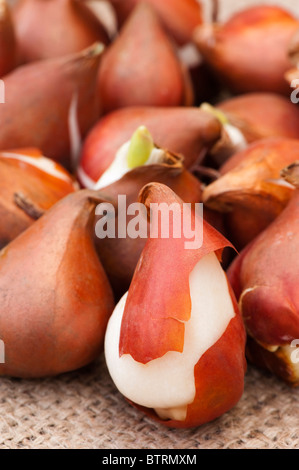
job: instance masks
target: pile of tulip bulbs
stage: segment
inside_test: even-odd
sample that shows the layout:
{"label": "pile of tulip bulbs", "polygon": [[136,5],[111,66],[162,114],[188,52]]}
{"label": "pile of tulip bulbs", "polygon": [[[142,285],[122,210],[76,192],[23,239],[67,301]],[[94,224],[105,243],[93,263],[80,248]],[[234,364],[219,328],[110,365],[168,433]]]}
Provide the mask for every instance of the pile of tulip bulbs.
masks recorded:
{"label": "pile of tulip bulbs", "polygon": [[[197,427],[228,412],[243,396],[247,362],[293,387],[299,386],[299,360],[295,360],[299,338],[299,105],[296,100],[299,83],[299,17],[279,6],[261,5],[241,9],[224,22],[219,20],[219,9],[225,9],[225,1],[211,1],[211,19],[198,0],[96,0],[91,3],[83,0],[17,0],[12,4],[0,0],[0,338],[5,348],[5,360],[0,365],[0,375],[34,379],[80,369],[103,354],[111,379],[124,399],[157,422],[175,428]],[[126,204],[141,203],[149,219],[151,204],[176,204],[182,216],[187,206],[193,225],[199,216],[194,204],[203,203],[202,246],[186,250],[186,236],[134,238],[119,236],[103,238],[96,236],[99,203],[114,207],[117,221],[120,217],[119,196],[125,196]]]}

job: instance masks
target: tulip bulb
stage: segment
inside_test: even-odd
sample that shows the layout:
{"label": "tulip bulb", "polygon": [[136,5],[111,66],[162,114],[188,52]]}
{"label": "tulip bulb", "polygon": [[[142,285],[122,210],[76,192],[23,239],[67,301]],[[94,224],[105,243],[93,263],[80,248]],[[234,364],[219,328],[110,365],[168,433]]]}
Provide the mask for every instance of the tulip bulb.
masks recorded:
{"label": "tulip bulb", "polygon": [[236,295],[248,334],[247,357],[254,364],[270,371],[282,379],[290,386],[299,386],[299,370],[297,362],[293,357],[296,352],[296,341],[299,337],[299,301],[297,285],[299,272],[296,254],[299,249],[299,178],[298,163],[284,170],[283,175],[289,183],[295,184],[293,195],[285,209],[249,246],[245,248],[233,262],[227,271],[229,279]]}
{"label": "tulip bulb", "polygon": [[78,0],[20,0],[13,5],[12,10],[16,33],[17,40],[19,44],[20,52],[20,61],[24,63],[68,55],[78,53],[87,48],[96,42],[100,42],[106,45],[109,43],[109,37],[107,32],[99,19],[92,11],[84,1]]}
{"label": "tulip bulb", "polygon": [[226,23],[206,24],[197,27],[194,33],[194,41],[206,62],[221,81],[232,93],[263,92],[273,92],[289,96],[289,87],[285,80],[284,75],[291,65],[288,55],[288,48],[292,37],[299,26],[299,21],[289,12],[277,6],[261,5],[244,9],[231,17]]}
{"label": "tulip bulb", "polygon": [[179,106],[185,104],[192,105],[192,90],[190,82],[186,76],[187,72],[183,72],[182,64],[173,45],[164,31],[154,10],[147,3],[141,3],[134,10],[114,41],[107,49],[103,57],[99,71],[98,87],[104,112],[109,112],[127,106]]}
{"label": "tulip bulb", "polygon": [[103,45],[98,43],[79,53],[64,57],[38,61],[18,67],[3,78],[7,100],[1,109],[0,126],[0,148],[3,150],[26,147],[37,147],[48,157],[60,163],[69,169],[73,169],[73,143],[72,133],[74,117],[77,122],[81,140],[98,119],[99,107],[96,91],[96,79],[99,63],[103,50]]}
{"label": "tulip bulb", "polygon": [[[126,303],[127,295],[125,295],[118,305],[110,324],[107,334],[106,353],[113,379],[121,393],[134,402],[148,408],[153,408],[162,419],[171,419],[182,421],[186,419],[188,405],[194,401],[196,391],[195,386],[194,367],[203,355],[222,335],[231,319],[235,316],[234,307],[227,288],[227,282],[223,271],[215,254],[211,253],[198,262],[189,277],[189,285],[192,308],[190,319],[186,324],[185,329],[184,348],[182,352],[170,351],[160,358],[150,361],[146,365],[133,359],[130,355],[125,354],[120,357],[117,346],[120,340],[121,326]],[[109,342],[109,337],[113,337],[113,341]],[[194,334],[195,330],[199,334]]]}
{"label": "tulip bulb", "polygon": [[114,301],[112,291],[103,268],[96,253],[93,241],[93,222],[96,205],[102,201],[96,193],[82,190],[74,192],[61,200],[0,252],[0,336],[5,345],[5,363],[0,365],[0,375],[7,375],[17,377],[42,377],[55,375],[82,367],[97,358],[103,348],[104,336],[108,319],[114,309]]}
{"label": "tulip bulb", "polygon": [[[117,305],[109,321],[105,337],[105,356],[111,377],[119,391],[133,404],[160,422],[171,427],[186,427],[197,426],[218,417],[235,405],[242,395],[245,366],[244,355],[245,335],[239,313],[225,274],[219,262],[218,253],[228,242],[214,229],[204,222],[203,227],[203,244],[201,248],[188,250],[184,248],[184,238],[149,238],[138,262],[130,288]],[[150,212],[150,203],[179,204],[182,210],[182,202],[169,187],[153,183],[144,187],[140,194],[140,201],[144,203]]]}
{"label": "tulip bulb", "polygon": [[80,182],[84,187],[92,188],[95,183],[111,164],[121,146],[130,140],[133,134],[139,126],[145,126],[149,131],[156,145],[161,148],[168,149],[173,153],[183,155],[185,168],[189,168],[202,158],[221,136],[222,128],[221,124],[216,117],[195,107],[155,107],[130,107],[115,111],[104,116],[91,129],[83,143],[80,158],[77,175]]}
{"label": "tulip bulb", "polygon": [[[197,26],[202,23],[202,8],[201,3],[197,0],[163,0],[162,2],[159,0],[147,0],[147,2],[155,11],[158,15],[160,20],[168,34],[175,40],[178,45],[184,45],[192,42],[192,33]],[[126,21],[136,6],[142,2],[139,0],[110,0],[115,10],[119,27],[121,27]]]}

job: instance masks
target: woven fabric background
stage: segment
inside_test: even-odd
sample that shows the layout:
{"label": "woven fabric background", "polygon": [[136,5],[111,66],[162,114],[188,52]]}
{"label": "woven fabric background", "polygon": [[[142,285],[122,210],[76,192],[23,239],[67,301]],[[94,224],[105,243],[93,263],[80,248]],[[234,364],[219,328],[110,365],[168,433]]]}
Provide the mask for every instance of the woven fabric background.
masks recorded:
{"label": "woven fabric background", "polygon": [[[274,377],[249,365],[246,377],[243,397],[233,409],[215,421],[194,429],[182,430],[169,429],[153,422],[127,403],[115,388],[109,376],[102,356],[98,361],[81,370],[53,378],[38,380],[0,379],[0,448],[5,449],[33,448],[38,449],[223,449],[299,449],[299,390],[291,389]],[[262,1],[230,0],[220,0],[221,7],[220,14],[223,18],[247,4],[260,4]],[[280,4],[291,8],[299,14],[299,2],[295,0],[272,1],[264,3]]]}
{"label": "woven fabric background", "polygon": [[169,429],[152,421],[126,402],[116,390],[108,374],[103,357],[98,362],[76,372],[66,374],[55,378],[39,380],[21,380],[2,378],[0,384],[0,448],[13,449],[25,448],[42,449],[299,449],[299,429],[298,390],[290,389],[272,376],[249,366],[246,376],[245,390],[242,398],[234,408],[216,420],[200,427],[186,430]]}

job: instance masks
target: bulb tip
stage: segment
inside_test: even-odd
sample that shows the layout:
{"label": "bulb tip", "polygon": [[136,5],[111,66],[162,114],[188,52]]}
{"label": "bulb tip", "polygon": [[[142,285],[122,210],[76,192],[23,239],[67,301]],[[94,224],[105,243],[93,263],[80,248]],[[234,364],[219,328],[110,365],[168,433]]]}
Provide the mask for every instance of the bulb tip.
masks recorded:
{"label": "bulb tip", "polygon": [[229,124],[229,121],[226,115],[221,111],[215,107],[210,104],[205,102],[201,104],[200,109],[216,117],[220,122],[223,125]]}
{"label": "bulb tip", "polygon": [[148,160],[154,148],[154,144],[152,136],[148,129],[143,125],[139,126],[132,136],[129,147],[127,158],[127,163],[129,168],[132,169],[145,164]]}

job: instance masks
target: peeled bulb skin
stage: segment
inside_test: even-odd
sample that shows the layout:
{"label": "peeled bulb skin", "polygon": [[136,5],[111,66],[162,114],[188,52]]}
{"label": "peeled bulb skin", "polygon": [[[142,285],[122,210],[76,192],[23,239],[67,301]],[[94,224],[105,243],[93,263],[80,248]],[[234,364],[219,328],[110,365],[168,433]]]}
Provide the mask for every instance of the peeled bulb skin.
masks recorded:
{"label": "peeled bulb skin", "polygon": [[284,77],[285,73],[290,67],[290,61],[288,57],[288,47],[292,37],[295,33],[299,26],[299,21],[287,11],[276,6],[261,5],[244,9],[232,17],[224,24],[211,25],[207,24],[198,27],[194,33],[194,40],[203,56],[211,68],[232,93],[263,92],[273,92],[289,96],[289,87]]}
{"label": "peeled bulb skin", "polygon": [[105,113],[127,106],[179,106],[185,104],[189,91],[186,91],[186,84],[181,63],[172,44],[164,31],[154,10],[145,3],[140,3],[136,8],[111,45],[107,49],[103,57],[99,71],[98,85],[102,106]]}
{"label": "peeled bulb skin", "polygon": [[1,248],[7,244],[32,224],[39,215],[46,211],[62,198],[78,189],[77,185],[72,177],[65,169],[55,162],[43,156],[39,150],[35,149],[17,149],[14,151],[0,153],[0,172],[1,176],[0,201],[0,217],[2,222],[0,232],[0,246]]}
{"label": "peeled bulb skin", "polygon": [[95,192],[77,191],[61,200],[30,227],[0,252],[0,323],[1,339],[5,345],[6,358],[5,363],[0,365],[0,375],[7,375],[17,377],[42,377],[55,375],[82,367],[95,359],[103,349],[104,335],[108,319],[114,309],[114,301],[111,289],[103,268],[96,253],[92,237],[94,210],[100,199]]}
{"label": "peeled bulb skin", "polygon": [[[183,250],[183,239],[159,239],[149,238],[140,258],[129,290],[116,307],[109,321],[105,337],[105,355],[109,371],[116,385],[129,401],[154,419],[170,427],[187,427],[198,426],[219,416],[233,406],[242,395],[244,372],[244,331],[235,300],[219,262],[216,252],[226,243],[220,234],[204,222],[204,242],[200,249]],[[140,201],[149,209],[150,202],[181,203],[171,190],[163,185],[154,183],[144,187],[140,194]]]}
{"label": "peeled bulb skin", "polygon": [[154,107],[129,107],[107,114],[96,123],[88,134],[83,144],[78,169],[78,178],[85,187],[84,181],[91,179],[93,185],[110,165],[120,147],[130,139],[133,133],[139,126],[144,125],[150,132],[156,145],[169,150],[174,153],[183,155],[186,168],[191,167],[221,136],[221,125],[217,118],[194,107],[168,107],[164,108]]}
{"label": "peeled bulb skin", "polygon": [[108,35],[98,19],[83,1],[73,0],[19,0],[13,7],[13,17],[20,50],[21,62],[24,63],[67,55],[77,53],[98,41],[107,45],[109,41]]}

